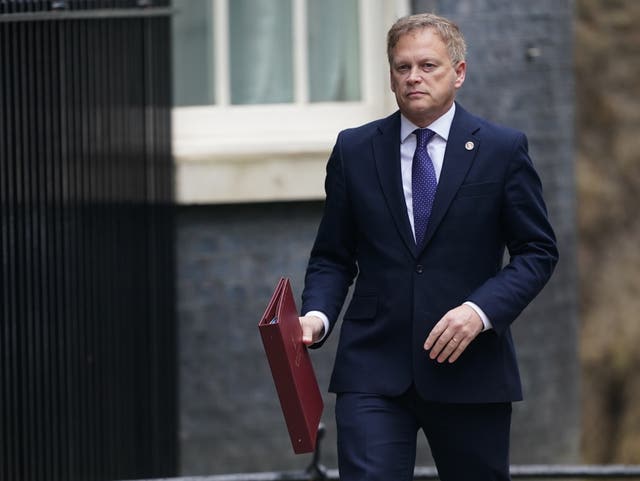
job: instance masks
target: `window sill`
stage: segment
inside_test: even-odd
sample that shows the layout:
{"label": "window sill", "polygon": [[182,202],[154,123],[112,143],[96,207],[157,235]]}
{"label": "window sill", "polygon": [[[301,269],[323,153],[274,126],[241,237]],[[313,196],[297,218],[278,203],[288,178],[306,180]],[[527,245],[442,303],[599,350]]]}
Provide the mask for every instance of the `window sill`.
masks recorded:
{"label": "window sill", "polygon": [[262,144],[253,149],[245,149],[241,151],[234,149],[220,149],[213,153],[197,155],[194,149],[189,155],[174,155],[176,170],[176,199],[179,204],[209,204],[307,200],[324,200],[324,186],[325,168],[330,149],[310,149],[308,143],[304,149],[292,145],[287,149],[268,149]]}

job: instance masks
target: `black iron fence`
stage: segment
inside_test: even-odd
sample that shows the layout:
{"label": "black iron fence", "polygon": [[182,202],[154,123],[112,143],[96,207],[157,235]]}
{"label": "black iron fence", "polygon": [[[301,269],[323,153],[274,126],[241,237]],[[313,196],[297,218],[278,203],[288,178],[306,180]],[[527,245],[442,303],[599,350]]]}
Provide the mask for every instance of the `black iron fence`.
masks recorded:
{"label": "black iron fence", "polygon": [[68,1],[0,0],[0,293],[0,480],[92,480],[175,475],[177,467],[177,429],[172,202],[172,164],[170,148],[170,102],[169,13],[168,2],[100,0]]}

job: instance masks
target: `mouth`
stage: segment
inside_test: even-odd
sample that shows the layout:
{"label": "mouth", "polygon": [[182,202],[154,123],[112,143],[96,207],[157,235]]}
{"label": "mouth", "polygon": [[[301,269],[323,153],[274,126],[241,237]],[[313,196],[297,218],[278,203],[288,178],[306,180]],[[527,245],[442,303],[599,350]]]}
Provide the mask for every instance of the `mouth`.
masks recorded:
{"label": "mouth", "polygon": [[417,98],[426,95],[426,92],[418,91],[409,91],[411,92],[407,92],[406,96],[409,98]]}

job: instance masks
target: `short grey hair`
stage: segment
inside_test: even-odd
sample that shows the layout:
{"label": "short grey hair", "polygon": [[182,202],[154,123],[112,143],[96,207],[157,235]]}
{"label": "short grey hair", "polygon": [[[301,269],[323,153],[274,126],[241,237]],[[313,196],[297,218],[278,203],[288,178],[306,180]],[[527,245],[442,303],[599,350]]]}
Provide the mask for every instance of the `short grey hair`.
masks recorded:
{"label": "short grey hair", "polygon": [[394,48],[401,37],[413,31],[428,28],[433,29],[445,44],[451,61],[455,65],[466,59],[466,44],[460,28],[453,22],[445,18],[429,13],[422,13],[399,18],[390,29],[387,35],[387,52],[389,63],[392,64],[392,56]]}

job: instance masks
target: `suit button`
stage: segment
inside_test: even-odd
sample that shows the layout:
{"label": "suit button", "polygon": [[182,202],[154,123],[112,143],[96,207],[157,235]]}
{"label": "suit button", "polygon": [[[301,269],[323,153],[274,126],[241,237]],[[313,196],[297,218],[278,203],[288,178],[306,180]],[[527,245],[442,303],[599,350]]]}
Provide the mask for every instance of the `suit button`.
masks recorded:
{"label": "suit button", "polygon": [[420,264],[419,263],[416,267],[416,271],[418,274],[422,274],[423,272],[423,266]]}

